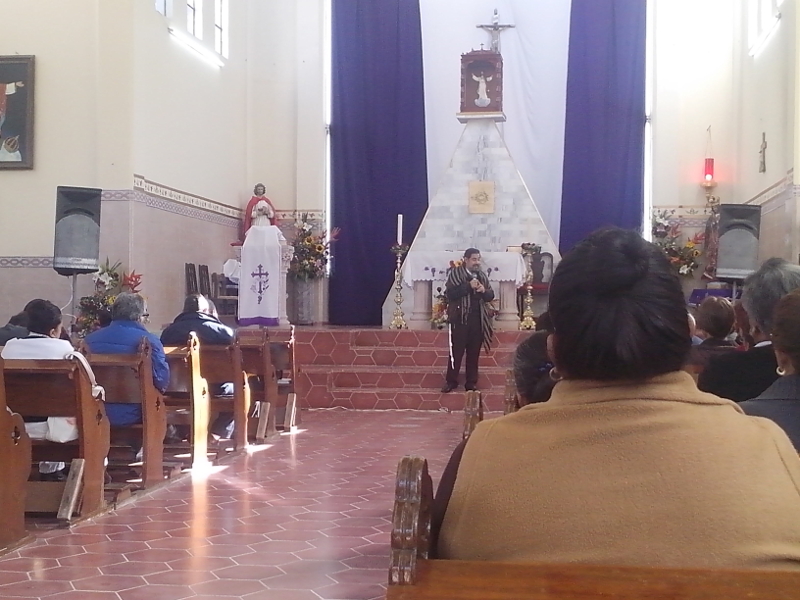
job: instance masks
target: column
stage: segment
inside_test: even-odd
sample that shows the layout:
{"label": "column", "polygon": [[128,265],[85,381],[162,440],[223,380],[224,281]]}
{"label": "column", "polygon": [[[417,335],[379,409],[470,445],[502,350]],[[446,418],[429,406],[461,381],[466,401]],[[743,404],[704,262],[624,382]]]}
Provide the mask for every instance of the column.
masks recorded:
{"label": "column", "polygon": [[408,322],[409,329],[420,330],[427,330],[431,328],[432,304],[432,281],[413,281],[413,312]]}
{"label": "column", "polygon": [[511,281],[501,281],[499,286],[500,298],[500,311],[496,319],[496,330],[517,330],[519,326],[519,320],[517,306],[517,290],[515,282]]}

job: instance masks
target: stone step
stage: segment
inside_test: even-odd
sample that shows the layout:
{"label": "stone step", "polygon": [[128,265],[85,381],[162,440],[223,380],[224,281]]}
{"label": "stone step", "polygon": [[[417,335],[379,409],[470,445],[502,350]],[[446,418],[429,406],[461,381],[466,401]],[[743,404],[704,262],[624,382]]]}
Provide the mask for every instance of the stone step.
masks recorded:
{"label": "stone step", "polygon": [[[360,348],[337,351],[329,355],[317,355],[313,363],[307,363],[308,366],[322,366],[326,367],[339,366],[367,367],[371,366],[384,367],[424,367],[435,366],[445,368],[449,357],[448,349],[392,348],[378,348],[370,349]],[[498,349],[487,355],[482,352],[480,360],[480,367],[500,367],[504,368],[511,365],[514,349]]]}
{"label": "stone step", "polygon": [[[362,388],[340,388],[328,392],[324,401],[330,407],[340,407],[356,409],[382,409],[449,410],[454,412],[463,411],[465,402],[465,395],[463,388],[443,395],[439,390],[420,390],[377,388],[370,389]],[[504,397],[502,391],[494,390],[483,391],[483,399],[487,411],[502,411],[504,406]]]}
{"label": "stone step", "polygon": [[[414,370],[396,369],[388,370],[377,368],[366,368],[359,370],[352,368],[321,370],[306,367],[305,374],[311,384],[325,386],[331,391],[340,388],[358,389],[369,388],[373,389],[378,388],[399,390],[440,389],[444,381],[444,368],[418,368]],[[480,384],[487,388],[492,387],[504,388],[506,373],[505,369],[493,368],[487,368],[480,371]]]}

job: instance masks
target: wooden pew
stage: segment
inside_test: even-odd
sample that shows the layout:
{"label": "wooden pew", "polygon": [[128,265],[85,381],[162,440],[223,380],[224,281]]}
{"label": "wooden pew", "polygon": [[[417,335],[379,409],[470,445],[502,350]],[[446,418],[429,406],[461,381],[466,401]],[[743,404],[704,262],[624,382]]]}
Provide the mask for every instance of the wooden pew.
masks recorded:
{"label": "wooden pew", "polygon": [[233,412],[235,427],[233,437],[236,450],[243,450],[247,445],[248,420],[251,400],[248,379],[242,365],[242,351],[240,345],[239,338],[236,337],[231,345],[222,345],[200,344],[200,374],[203,380],[211,384],[233,382],[233,400],[224,397],[216,396],[210,396],[211,409]]}
{"label": "wooden pew", "polygon": [[264,329],[244,334],[240,329],[236,334],[242,357],[242,367],[248,377],[258,377],[263,385],[263,390],[251,388],[251,398],[254,404],[258,419],[254,437],[257,443],[264,443],[277,437],[278,433],[276,427],[276,406],[278,402],[278,381],[276,371],[272,361],[270,341],[268,331]]}
{"label": "wooden pew", "polygon": [[210,404],[208,384],[200,374],[200,345],[197,336],[191,333],[186,347],[169,346],[165,347],[166,358],[170,369],[170,385],[163,395],[168,411],[188,410],[190,417],[190,450],[192,467],[208,465],[208,435]]}
{"label": "wooden pew", "polygon": [[[300,413],[295,390],[298,373],[298,369],[295,357],[294,326],[292,326],[289,340],[277,341],[269,337],[266,330],[240,330],[242,347],[249,347],[264,344],[264,335],[269,341],[269,352],[274,370],[276,381],[274,387],[271,380],[266,381],[266,389],[264,393],[268,402],[276,408],[276,425],[286,431],[292,431],[300,422]],[[261,396],[257,392],[256,397],[260,400]],[[275,398],[274,405],[272,398]]]}
{"label": "wooden pew", "polygon": [[426,461],[418,457],[403,457],[398,466],[391,543],[391,559],[386,600],[712,600],[791,600],[800,597],[800,575],[797,571],[681,569],[570,564],[510,563],[475,561],[438,560],[430,558],[431,508],[434,495]]}
{"label": "wooden pew", "polygon": [[293,431],[301,421],[300,413],[296,393],[296,384],[298,373],[297,363],[295,357],[295,346],[294,325],[292,327],[289,341],[270,341],[270,350],[272,362],[276,372],[278,388],[276,408],[277,422],[286,431]]}
{"label": "wooden pew", "polygon": [[9,412],[6,406],[5,387],[2,370],[2,359],[0,359],[0,483],[0,555],[33,539],[26,533],[25,522],[25,505],[27,482],[31,467],[31,441],[25,430],[23,419],[19,414]]}
{"label": "wooden pew", "polygon": [[484,410],[481,392],[476,390],[471,390],[465,392],[464,425],[462,435],[462,439],[467,440],[474,429],[484,418]]}
{"label": "wooden pew", "polygon": [[[91,366],[98,384],[104,386],[107,402],[140,404],[142,409],[142,424],[121,430],[135,430],[141,438],[143,454],[142,473],[142,487],[149,488],[164,482],[163,440],[166,432],[167,420],[167,410],[160,393],[153,384],[152,359],[152,349],[148,338],[142,337],[137,354],[93,354],[85,345],[83,351]],[[112,433],[116,432],[118,428],[112,428]]]}
{"label": "wooden pew", "polygon": [[[32,440],[32,461],[59,461],[68,462],[81,458],[83,462],[81,507],[78,514],[82,517],[90,516],[105,508],[104,489],[105,461],[110,445],[110,429],[102,400],[93,398],[89,376],[82,363],[75,358],[62,360],[5,360],[4,365],[7,404],[11,410],[25,417],[76,417],[79,438],[71,443],[56,443],[45,440]],[[72,484],[78,470],[73,463],[67,485]],[[60,512],[60,518],[69,519],[72,514],[71,508],[67,514]],[[29,484],[29,494],[36,498],[32,488]]]}

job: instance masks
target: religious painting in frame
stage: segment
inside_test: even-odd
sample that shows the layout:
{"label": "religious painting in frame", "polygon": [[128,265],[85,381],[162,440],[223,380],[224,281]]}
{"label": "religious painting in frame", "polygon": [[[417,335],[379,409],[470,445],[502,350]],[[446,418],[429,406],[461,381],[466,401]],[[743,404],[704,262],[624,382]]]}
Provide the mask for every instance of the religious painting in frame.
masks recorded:
{"label": "religious painting in frame", "polygon": [[34,68],[34,56],[0,56],[0,170],[11,169],[33,169],[34,160],[34,89],[35,85]]}

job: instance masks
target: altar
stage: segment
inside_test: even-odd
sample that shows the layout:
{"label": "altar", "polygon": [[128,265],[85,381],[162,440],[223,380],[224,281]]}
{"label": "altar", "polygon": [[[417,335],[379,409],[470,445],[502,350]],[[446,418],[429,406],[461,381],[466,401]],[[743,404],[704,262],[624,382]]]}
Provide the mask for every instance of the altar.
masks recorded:
{"label": "altar", "polygon": [[[413,288],[413,310],[407,321],[409,329],[425,330],[431,328],[431,318],[433,306],[433,281],[440,282],[443,290],[447,277],[448,269],[463,258],[463,251],[412,251],[407,254],[403,263],[401,275],[406,286]],[[499,313],[496,319],[496,329],[501,330],[512,330],[517,329],[519,321],[517,306],[517,288],[526,282],[526,266],[522,254],[515,252],[481,252],[482,269],[495,289],[495,296],[499,303]]]}

